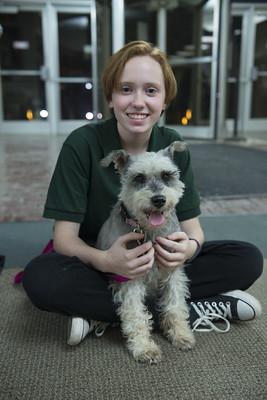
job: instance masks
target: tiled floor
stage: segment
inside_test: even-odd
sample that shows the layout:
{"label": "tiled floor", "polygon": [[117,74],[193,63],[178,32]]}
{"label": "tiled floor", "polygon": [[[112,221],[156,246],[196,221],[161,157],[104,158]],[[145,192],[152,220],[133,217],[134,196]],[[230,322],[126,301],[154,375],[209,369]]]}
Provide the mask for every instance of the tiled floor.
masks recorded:
{"label": "tiled floor", "polygon": [[[40,220],[48,186],[61,145],[65,138],[64,136],[26,135],[0,135],[0,222],[21,221],[33,221]],[[202,215],[262,214],[267,213],[267,194],[262,196],[245,198],[206,198],[202,199]]]}
{"label": "tiled floor", "polygon": [[64,137],[54,137],[27,135],[7,135],[0,136],[0,221],[40,220],[48,186],[61,145]]}

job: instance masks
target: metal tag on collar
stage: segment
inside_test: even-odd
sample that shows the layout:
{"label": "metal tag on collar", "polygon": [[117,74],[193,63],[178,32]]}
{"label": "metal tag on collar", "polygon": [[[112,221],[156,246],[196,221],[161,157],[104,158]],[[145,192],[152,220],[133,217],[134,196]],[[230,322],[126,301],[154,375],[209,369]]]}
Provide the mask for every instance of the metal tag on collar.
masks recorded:
{"label": "metal tag on collar", "polygon": [[134,234],[135,233],[139,233],[144,234],[144,238],[141,240],[137,240],[137,243],[140,245],[146,242],[147,238],[147,236],[146,232],[144,232],[142,228],[139,225],[133,229]]}

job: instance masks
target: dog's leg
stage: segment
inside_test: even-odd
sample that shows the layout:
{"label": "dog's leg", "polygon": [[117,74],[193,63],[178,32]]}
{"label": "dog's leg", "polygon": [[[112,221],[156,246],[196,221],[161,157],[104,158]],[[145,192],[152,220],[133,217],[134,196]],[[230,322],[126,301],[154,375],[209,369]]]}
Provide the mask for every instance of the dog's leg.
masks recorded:
{"label": "dog's leg", "polygon": [[143,281],[138,279],[134,281],[130,281],[121,285],[118,292],[114,295],[114,301],[119,304],[118,313],[121,319],[121,323],[122,331],[127,340],[127,345],[129,350],[137,361],[153,363],[157,363],[161,358],[161,351],[158,345],[153,340],[151,337],[152,323],[152,317],[146,308],[144,303],[146,291]]}
{"label": "dog's leg", "polygon": [[181,268],[177,268],[164,283],[162,289],[162,293],[159,306],[160,306],[161,314],[160,318],[162,330],[169,340],[176,346],[182,350],[187,350],[192,348],[195,343],[195,339],[188,323],[189,315],[188,307],[186,303],[187,291],[187,277]]}

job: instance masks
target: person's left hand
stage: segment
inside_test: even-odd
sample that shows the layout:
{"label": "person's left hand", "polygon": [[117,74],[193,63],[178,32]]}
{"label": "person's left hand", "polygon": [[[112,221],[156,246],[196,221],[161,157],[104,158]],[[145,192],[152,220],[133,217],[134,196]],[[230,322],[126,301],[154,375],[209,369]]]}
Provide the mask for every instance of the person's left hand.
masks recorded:
{"label": "person's left hand", "polygon": [[156,243],[154,246],[155,252],[155,256],[156,260],[161,267],[167,268],[174,269],[179,266],[182,266],[188,258],[190,258],[189,254],[190,250],[190,246],[191,246],[189,238],[185,232],[176,232],[165,237],[167,238],[161,237],[156,237]]}

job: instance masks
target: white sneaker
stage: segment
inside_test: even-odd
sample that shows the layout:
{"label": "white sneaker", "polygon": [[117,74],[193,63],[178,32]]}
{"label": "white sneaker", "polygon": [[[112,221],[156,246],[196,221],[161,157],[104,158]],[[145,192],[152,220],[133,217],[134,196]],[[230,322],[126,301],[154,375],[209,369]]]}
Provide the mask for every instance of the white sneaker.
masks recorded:
{"label": "white sneaker", "polygon": [[88,321],[80,317],[72,317],[69,323],[68,335],[68,339],[67,343],[72,346],[80,344],[86,336],[90,333],[94,331],[95,335],[99,337],[103,335],[108,325],[110,325],[109,323],[98,321],[90,320]]}

